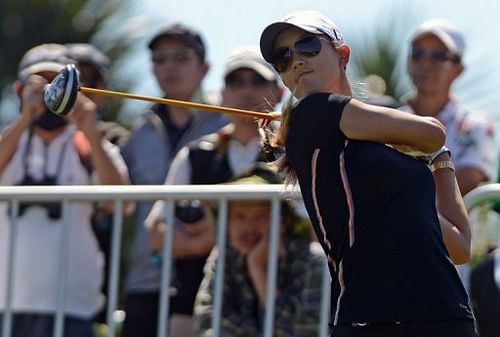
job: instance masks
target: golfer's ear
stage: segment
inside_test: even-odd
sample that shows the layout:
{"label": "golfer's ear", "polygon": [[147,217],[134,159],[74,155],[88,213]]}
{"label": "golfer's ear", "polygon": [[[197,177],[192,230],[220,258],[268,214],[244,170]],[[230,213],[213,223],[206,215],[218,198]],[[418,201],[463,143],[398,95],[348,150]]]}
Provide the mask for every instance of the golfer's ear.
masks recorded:
{"label": "golfer's ear", "polygon": [[350,57],[350,51],[349,47],[345,44],[344,44],[337,47],[337,50],[340,57],[339,56],[339,61],[341,64],[342,68],[345,68],[347,65],[349,61]]}

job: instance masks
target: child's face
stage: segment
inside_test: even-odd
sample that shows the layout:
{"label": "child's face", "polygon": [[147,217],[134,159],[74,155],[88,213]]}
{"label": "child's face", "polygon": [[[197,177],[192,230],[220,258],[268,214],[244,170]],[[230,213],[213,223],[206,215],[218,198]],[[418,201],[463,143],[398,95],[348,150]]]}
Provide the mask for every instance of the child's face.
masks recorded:
{"label": "child's face", "polygon": [[270,201],[234,201],[229,204],[228,220],[229,238],[230,244],[242,254],[246,254],[259,242],[263,235],[264,231],[268,231],[270,219]]}

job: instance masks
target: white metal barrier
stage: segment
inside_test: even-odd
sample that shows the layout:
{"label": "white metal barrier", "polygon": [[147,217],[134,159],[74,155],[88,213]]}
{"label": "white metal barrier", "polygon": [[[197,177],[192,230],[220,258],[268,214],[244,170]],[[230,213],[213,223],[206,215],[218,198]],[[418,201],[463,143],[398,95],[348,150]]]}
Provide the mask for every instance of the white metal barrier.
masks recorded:
{"label": "white metal barrier", "polygon": [[495,201],[500,199],[500,184],[496,183],[494,184],[486,184],[478,187],[470,192],[464,196],[464,202],[469,212],[473,208],[487,202]]}
{"label": "white metal barrier", "polygon": [[[108,337],[115,336],[114,325],[111,321],[118,302],[119,262],[120,257],[124,201],[131,201],[167,199],[171,200],[184,199],[218,200],[219,214],[217,230],[217,242],[219,252],[214,299],[214,313],[212,321],[214,336],[219,336],[222,304],[222,289],[227,219],[227,200],[240,199],[252,200],[265,199],[271,200],[270,252],[268,257],[267,296],[264,337],[271,337],[273,333],[275,288],[277,276],[278,239],[280,216],[280,200],[287,198],[298,198],[299,193],[286,189],[281,185],[257,185],[253,186],[239,185],[198,185],[180,186],[152,185],[134,186],[18,186],[0,187],[0,201],[9,201],[12,207],[11,226],[8,251],[8,261],[6,277],[6,298],[1,337],[9,337],[12,327],[12,292],[14,288],[12,282],[16,236],[17,211],[21,202],[46,201],[62,201],[63,209],[62,217],[65,224],[69,216],[69,209],[68,205],[70,201],[114,201],[114,219],[111,243],[111,257],[109,269],[109,283],[107,307]],[[169,312],[168,289],[171,277],[173,237],[166,230],[164,241],[159,318],[158,337],[167,337],[167,319]],[[55,316],[54,337],[62,337],[64,326],[65,281],[67,265],[68,240],[63,239],[69,234],[65,225],[59,247],[58,276],[58,306]],[[328,324],[330,313],[330,278],[325,259],[320,325],[320,337],[328,336]],[[168,223],[173,223],[174,213],[171,202],[164,215]]]}

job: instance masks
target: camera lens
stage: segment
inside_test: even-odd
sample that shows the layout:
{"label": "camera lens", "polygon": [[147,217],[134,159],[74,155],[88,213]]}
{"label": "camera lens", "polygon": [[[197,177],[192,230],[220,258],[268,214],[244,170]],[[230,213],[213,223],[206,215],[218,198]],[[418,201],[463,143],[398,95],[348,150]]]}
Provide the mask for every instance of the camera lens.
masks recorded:
{"label": "camera lens", "polygon": [[204,216],[204,212],[200,200],[181,200],[176,203],[175,212],[176,217],[183,222],[189,224],[197,222],[201,220]]}

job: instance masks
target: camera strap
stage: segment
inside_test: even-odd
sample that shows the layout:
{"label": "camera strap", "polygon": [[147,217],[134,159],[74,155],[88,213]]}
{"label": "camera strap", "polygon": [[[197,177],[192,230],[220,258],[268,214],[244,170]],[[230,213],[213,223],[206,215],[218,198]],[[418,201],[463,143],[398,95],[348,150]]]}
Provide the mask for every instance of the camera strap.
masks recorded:
{"label": "camera strap", "polygon": [[[28,139],[26,143],[26,147],[23,156],[24,176],[22,180],[24,180],[29,173],[28,155],[30,151],[33,137],[33,130],[34,128],[33,125],[29,128]],[[66,140],[63,145],[58,159],[58,165],[54,177],[56,180],[60,175],[64,158],[65,158],[67,147],[69,140]],[[45,146],[44,167],[44,173],[43,171],[44,176],[41,180],[45,180],[49,177],[47,173],[48,152],[47,146]]]}

